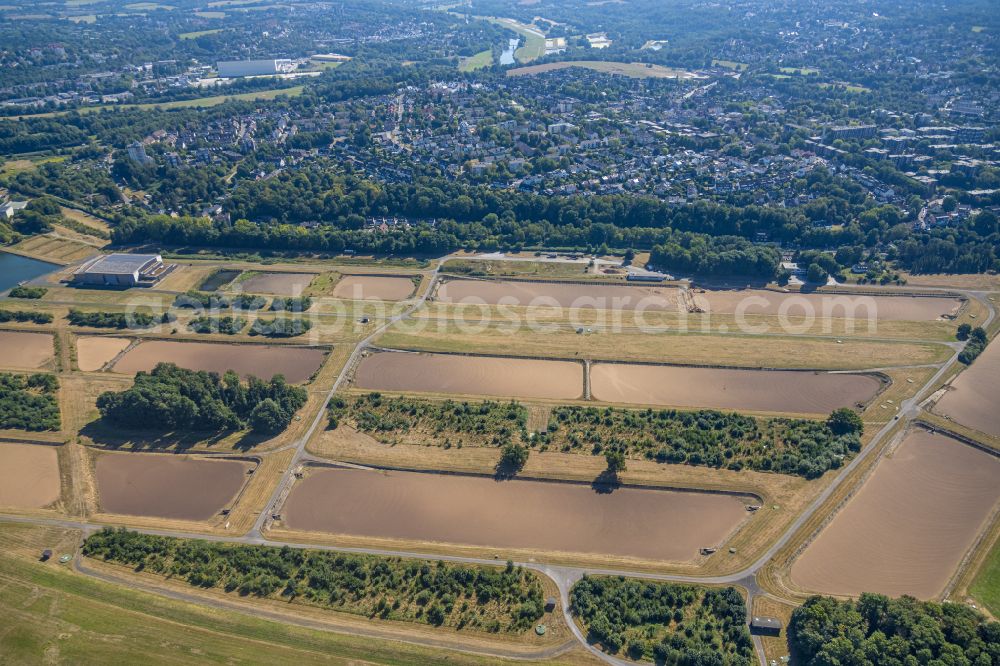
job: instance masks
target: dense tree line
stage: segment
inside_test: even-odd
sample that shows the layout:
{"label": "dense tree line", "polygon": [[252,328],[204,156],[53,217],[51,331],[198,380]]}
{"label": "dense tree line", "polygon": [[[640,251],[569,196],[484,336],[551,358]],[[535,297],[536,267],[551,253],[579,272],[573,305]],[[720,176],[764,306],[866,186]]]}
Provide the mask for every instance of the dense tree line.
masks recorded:
{"label": "dense tree line", "polygon": [[246,595],[279,598],[374,618],[494,632],[522,633],[543,615],[542,585],[537,575],[509,562],[505,567],[470,566],[387,557],[295,549],[284,547],[238,545],[147,535],[120,529],[107,528],[88,537],[83,547],[84,555],[151,573],[175,577],[199,587],[217,588]]}
{"label": "dense tree line", "polygon": [[201,316],[191,319],[188,323],[188,327],[192,332],[204,334],[217,333],[230,335],[234,335],[238,333],[246,326],[247,320],[243,318],[230,316],[215,317],[213,316]]}
{"label": "dense tree line", "polygon": [[301,297],[274,298],[270,306],[270,311],[283,311],[299,313],[307,311],[312,307],[312,299],[306,295]]}
{"label": "dense tree line", "polygon": [[570,591],[571,610],[582,622],[590,640],[600,644],[604,651],[614,654],[624,651],[631,659],[642,659],[680,666],[750,666],[757,662],[747,623],[747,613],[744,599],[736,588],[703,588],[690,585],[644,581],[622,577],[601,577],[585,575]]}
{"label": "dense tree line", "polygon": [[972,328],[969,324],[963,324],[958,327],[956,337],[960,340],[967,340],[966,344],[962,351],[958,354],[958,359],[962,364],[970,365],[985,349],[989,342],[988,336],[985,330],[981,327]]}
{"label": "dense tree line", "polygon": [[987,621],[979,612],[962,603],[921,602],[911,597],[892,599],[876,594],[862,594],[858,600],[841,601],[827,597],[814,596],[794,611],[788,629],[788,644],[796,663],[806,666],[849,664],[863,666],[908,666],[912,664],[944,664],[983,666],[1000,663],[1000,623]]}
{"label": "dense tree line", "polygon": [[33,431],[58,430],[60,426],[60,413],[57,393],[59,386],[57,378],[53,375],[46,374],[20,375],[0,372],[0,427]]}
{"label": "dense tree line", "polygon": [[192,290],[185,293],[176,295],[173,306],[181,308],[204,309],[224,309],[230,307],[230,300],[221,294],[201,292]]}
{"label": "dense tree line", "polygon": [[232,370],[221,377],[215,373],[183,369],[171,363],[160,363],[150,372],[138,372],[132,387],[122,392],[108,391],[98,397],[97,406],[103,418],[116,425],[139,429],[156,428],[211,432],[249,428],[260,433],[273,434],[286,429],[295,413],[306,403],[306,391],[301,387],[288,385],[282,375],[275,375],[269,382],[250,376],[244,384]]}
{"label": "dense tree line", "polygon": [[70,309],[66,318],[74,326],[101,328],[132,329],[140,329],[154,327],[157,323],[157,319],[152,314],[144,312],[113,313],[109,312],[86,312],[75,309]]}
{"label": "dense tree line", "polygon": [[12,310],[0,310],[0,323],[4,323],[14,321],[24,323],[29,322],[39,324],[47,324],[53,321],[53,314],[36,311]]}

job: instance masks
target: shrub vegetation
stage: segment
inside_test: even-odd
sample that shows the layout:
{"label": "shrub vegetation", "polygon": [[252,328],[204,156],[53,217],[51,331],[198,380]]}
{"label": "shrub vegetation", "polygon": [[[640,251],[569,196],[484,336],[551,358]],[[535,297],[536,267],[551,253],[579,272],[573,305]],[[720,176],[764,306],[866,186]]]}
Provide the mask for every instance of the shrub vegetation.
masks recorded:
{"label": "shrub vegetation", "polygon": [[59,430],[60,426],[60,415],[57,392],[59,387],[57,376],[40,373],[27,376],[0,372],[0,428],[7,428],[31,431]]}
{"label": "shrub vegetation", "polygon": [[12,288],[9,293],[9,296],[13,298],[30,299],[40,299],[47,293],[47,289],[43,287],[31,287],[22,285]]}
{"label": "shrub vegetation", "polygon": [[283,376],[277,375],[268,382],[251,376],[245,385],[233,371],[221,376],[215,373],[183,369],[171,363],[160,363],[150,373],[138,372],[132,387],[122,392],[107,391],[98,397],[97,406],[103,418],[114,424],[132,428],[146,429],[152,427],[193,431],[215,431],[251,428],[256,432],[270,434],[284,430],[298,410],[305,404],[307,396],[305,389],[287,384]]}
{"label": "shrub vegetation", "polygon": [[765,419],[710,410],[691,411],[563,406],[553,408],[547,431],[532,436],[527,432],[528,411],[519,402],[437,402],[406,397],[387,397],[374,393],[354,398],[338,398],[330,403],[331,422],[347,422],[385,442],[429,443],[441,446],[503,446],[512,442],[536,449],[604,455],[608,452],[621,452],[625,458],[645,458],[657,462],[776,472],[814,478],[839,467],[861,450],[861,418],[851,410],[838,410],[826,421],[781,418]]}
{"label": "shrub vegetation", "polygon": [[249,330],[249,334],[252,336],[260,335],[273,338],[281,338],[296,337],[310,330],[312,326],[312,322],[308,319],[296,318],[277,318],[269,320],[263,319],[258,319],[254,321]]}
{"label": "shrub vegetation", "polygon": [[204,316],[197,317],[189,321],[188,328],[197,333],[221,333],[231,335],[239,333],[246,326],[246,319],[229,316],[219,317]]}
{"label": "shrub vegetation", "polygon": [[122,529],[107,528],[90,536],[84,544],[83,555],[186,581],[192,585],[259,597],[272,597],[370,617],[500,633],[522,633],[543,615],[542,584],[535,574],[509,562],[505,567],[470,566],[387,557],[294,549],[287,547],[236,545],[140,534]]}
{"label": "shrub vegetation", "polygon": [[586,575],[570,591],[571,611],[582,621],[589,640],[599,644],[604,651],[614,654],[624,651],[632,659],[654,660],[658,663],[688,666],[750,666],[757,663],[747,623],[745,600],[735,588],[706,588],[689,585],[646,581],[622,577],[597,577]]}
{"label": "shrub vegetation", "polygon": [[274,298],[271,303],[270,310],[275,311],[304,312],[310,309],[312,305],[312,299],[306,295],[302,297]]}

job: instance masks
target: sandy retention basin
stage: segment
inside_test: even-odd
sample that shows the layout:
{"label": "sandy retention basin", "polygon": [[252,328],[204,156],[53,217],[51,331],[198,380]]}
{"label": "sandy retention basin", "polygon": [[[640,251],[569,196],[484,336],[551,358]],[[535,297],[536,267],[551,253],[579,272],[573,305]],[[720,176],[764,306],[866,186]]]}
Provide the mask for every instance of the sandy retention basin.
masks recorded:
{"label": "sandy retention basin", "polygon": [[10,506],[20,508],[39,508],[49,505],[59,499],[61,491],[57,448],[53,446],[13,443],[0,443],[0,506]]}
{"label": "sandy retention basin", "polygon": [[591,366],[591,392],[595,400],[620,403],[661,405],[675,407],[747,410],[786,413],[824,414],[840,407],[851,406],[871,399],[879,390],[881,383],[876,377],[868,375],[802,371],[756,370],[631,364],[596,363]]}
{"label": "sandy retention basin", "polygon": [[54,357],[53,338],[52,334],[1,330],[0,335],[0,366],[29,369],[38,369]]}
{"label": "sandy retention basin", "polygon": [[80,371],[96,371],[101,369],[104,365],[112,360],[132,342],[129,338],[100,336],[82,336],[77,339],[77,363]]}
{"label": "sandy retention basin", "polygon": [[694,303],[707,312],[722,313],[735,313],[773,315],[786,314],[791,317],[814,315],[818,318],[850,318],[867,320],[870,316],[876,320],[897,321],[934,321],[946,314],[955,315],[962,305],[961,299],[929,296],[895,296],[859,294],[783,293],[766,290],[743,289],[739,290],[697,290],[692,293]]}
{"label": "sandy retention basin", "polygon": [[583,394],[583,365],[575,362],[408,352],[382,352],[366,357],[359,365],[355,374],[355,383],[359,388],[375,390],[465,394],[504,397],[555,399],[577,399]]}
{"label": "sandy retention basin", "polygon": [[872,475],[791,567],[791,579],[798,587],[811,592],[854,596],[866,591],[896,596],[907,594],[928,600],[940,594],[1000,499],[1000,459],[947,436],[915,428],[891,455],[881,460]]}
{"label": "sandy retention basin", "polygon": [[638,309],[678,311],[681,306],[680,290],[674,287],[595,284],[590,285],[488,280],[465,280],[459,279],[446,281],[438,290],[437,301],[444,303],[483,303],[491,305],[532,306],[633,310]]}
{"label": "sandy retention basin", "polygon": [[316,273],[280,273],[258,273],[239,283],[239,287],[246,293],[256,293],[273,294],[283,296],[298,296],[302,294],[316,276]]}
{"label": "sandy retention basin", "polygon": [[415,291],[415,286],[410,277],[390,276],[354,275],[345,275],[338,281],[333,290],[332,294],[335,298],[355,300],[374,300],[399,301],[407,298]]}
{"label": "sandy retention basin", "polygon": [[124,453],[101,453],[96,457],[95,472],[101,512],[186,520],[205,520],[217,514],[231,502],[248,478],[247,471],[253,467],[253,463],[237,460],[217,460],[165,454]]}
{"label": "sandy retention basin", "polygon": [[959,374],[952,383],[952,387],[938,402],[933,411],[946,416],[961,424],[994,436],[1000,436],[1000,411],[998,407],[997,396],[1000,391],[1000,343],[995,340],[989,344],[972,365]]}
{"label": "sandy retention basin", "polygon": [[242,377],[253,375],[267,380],[276,374],[283,374],[289,383],[306,382],[322,364],[325,353],[324,349],[285,346],[281,345],[210,343],[150,340],[142,342],[122,356],[112,367],[115,372],[128,374],[152,370],[159,362],[172,362],[183,368],[223,373],[231,369]]}
{"label": "sandy retention basin", "polygon": [[551,551],[614,555],[662,561],[687,561],[696,558],[700,547],[721,545],[746,518],[745,500],[732,495],[623,487],[609,493],[598,493],[587,484],[523,480],[498,482],[490,477],[340,468],[313,470],[293,488],[283,508],[284,520],[290,529],[379,538],[388,538],[502,548],[526,548]]}

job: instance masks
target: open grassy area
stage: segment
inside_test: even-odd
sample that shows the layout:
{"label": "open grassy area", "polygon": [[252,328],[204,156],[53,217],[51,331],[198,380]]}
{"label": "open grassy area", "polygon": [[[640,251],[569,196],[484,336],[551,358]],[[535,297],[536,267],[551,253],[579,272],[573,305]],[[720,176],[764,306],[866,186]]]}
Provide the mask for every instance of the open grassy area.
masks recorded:
{"label": "open grassy area", "polygon": [[459,71],[466,72],[471,72],[489,66],[493,63],[492,49],[487,49],[469,57],[461,59],[459,66]]}
{"label": "open grassy area", "polygon": [[473,326],[460,327],[451,322],[436,321],[418,331],[412,322],[394,326],[376,341],[383,347],[429,351],[561,358],[647,361],[680,364],[755,367],[829,369],[860,369],[942,362],[952,354],[949,347],[933,343],[844,340],[839,345],[836,340],[774,336],[717,335],[630,332],[616,333],[600,330],[582,335],[564,328],[550,332],[508,331],[496,326],[483,329]]}
{"label": "open grassy area", "polygon": [[199,37],[206,36],[219,33],[223,30],[220,28],[218,29],[214,29],[182,33],[178,35],[178,39],[187,40],[196,39]]}
{"label": "open grassy area", "polygon": [[517,33],[522,37],[522,44],[514,53],[517,62],[524,63],[535,60],[543,56],[545,52],[545,38],[541,31],[534,27],[520,23],[510,18],[489,19]]}
{"label": "open grassy area", "polygon": [[743,71],[749,68],[749,64],[730,60],[720,59],[712,59],[712,65],[714,66],[723,67],[728,69],[732,69],[736,71]]}
{"label": "open grassy area", "polygon": [[[4,591],[0,598],[0,651],[6,664],[37,663],[44,661],[72,663],[129,663],[168,664],[198,662],[291,664],[312,663],[337,664],[441,664],[442,648],[427,648],[384,639],[380,640],[296,626],[242,612],[175,601],[159,595],[129,589],[73,573],[67,565],[34,562],[42,548],[53,548],[57,554],[72,553],[80,533],[68,530],[3,523],[0,527],[0,580]],[[449,652],[447,658],[449,664],[501,664],[510,662],[496,658]],[[544,663],[556,664],[594,663],[579,651]]]}
{"label": "open grassy area", "polygon": [[801,76],[819,75],[819,70],[814,68],[806,67],[782,67],[778,70],[784,74],[793,74]]}

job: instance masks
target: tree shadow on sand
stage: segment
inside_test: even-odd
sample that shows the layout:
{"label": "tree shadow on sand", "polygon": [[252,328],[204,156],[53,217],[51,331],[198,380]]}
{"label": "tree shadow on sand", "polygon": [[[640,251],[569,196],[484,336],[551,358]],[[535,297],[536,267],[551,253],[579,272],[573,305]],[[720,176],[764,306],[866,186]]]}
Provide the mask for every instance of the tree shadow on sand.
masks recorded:
{"label": "tree shadow on sand", "polygon": [[599,494],[610,494],[621,487],[622,485],[617,473],[608,469],[604,469],[591,483],[591,487],[593,491]]}
{"label": "tree shadow on sand", "polygon": [[197,446],[210,448],[217,446],[243,452],[249,451],[271,437],[249,431],[241,433],[238,439],[232,441],[234,431],[203,432],[189,431],[171,431],[154,428],[144,429],[126,429],[101,419],[90,422],[79,431],[80,436],[89,439],[95,446],[116,450],[149,451],[166,451],[185,452]]}

